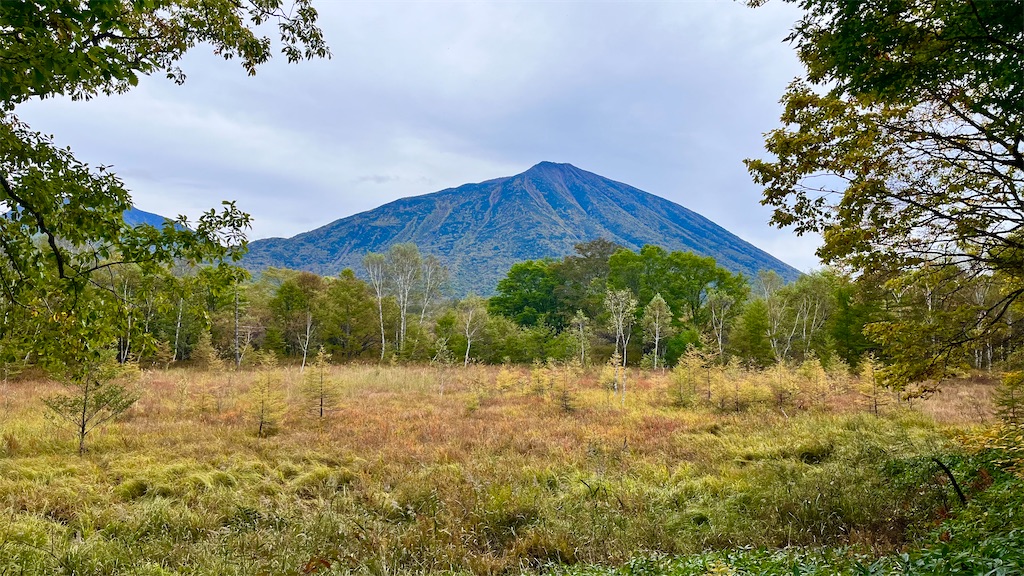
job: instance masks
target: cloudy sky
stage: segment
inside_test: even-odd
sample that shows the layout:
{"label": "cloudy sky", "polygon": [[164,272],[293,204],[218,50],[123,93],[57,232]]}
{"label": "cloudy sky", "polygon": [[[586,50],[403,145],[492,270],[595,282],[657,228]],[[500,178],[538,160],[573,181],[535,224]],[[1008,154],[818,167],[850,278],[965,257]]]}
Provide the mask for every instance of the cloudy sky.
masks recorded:
{"label": "cloudy sky", "polygon": [[289,65],[280,57],[249,78],[236,62],[224,61],[200,46],[182,63],[189,80],[181,87],[159,77],[146,78],[129,94],[86,102],[50,100],[19,106],[18,115],[90,163],[111,165],[125,181],[140,209],[167,215],[195,215],[230,198],[255,217],[251,238],[290,236],[400,198],[521,172],[540,161],[566,162],[669,199],[698,212],[803,271],[816,268],[816,240],[767,226],[771,211],[759,205],[760,191],[751,181],[741,160],[762,154],[762,133],[777,126],[782,91],[802,71],[785,36],[800,14],[790,5],[776,1],[756,10],[730,0],[644,2],[408,2],[319,0],[320,22],[334,55],[332,59]]}

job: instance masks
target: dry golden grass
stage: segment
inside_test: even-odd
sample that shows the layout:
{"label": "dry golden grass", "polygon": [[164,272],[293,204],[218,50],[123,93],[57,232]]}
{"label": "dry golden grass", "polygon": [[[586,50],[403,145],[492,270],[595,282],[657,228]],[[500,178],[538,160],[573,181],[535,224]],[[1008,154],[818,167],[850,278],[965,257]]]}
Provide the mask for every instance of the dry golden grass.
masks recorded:
{"label": "dry golden grass", "polygon": [[974,424],[995,422],[995,411],[993,401],[993,394],[1002,379],[1000,375],[983,372],[979,372],[968,377],[952,379],[942,382],[937,393],[915,403],[915,409],[943,424],[968,426]]}
{"label": "dry golden grass", "polygon": [[[883,418],[867,416],[854,382],[809,381],[791,373],[736,373],[713,388],[710,402],[701,394],[687,409],[678,405],[679,380],[670,372],[629,372],[625,400],[601,386],[598,370],[576,374],[563,367],[458,367],[350,365],[329,368],[328,377],[338,388],[338,402],[324,419],[315,417],[302,393],[302,373],[291,367],[262,372],[151,371],[141,374],[141,398],[122,420],[91,435],[87,456],[77,457],[71,434],[47,418],[39,399],[60,389],[53,383],[32,379],[6,383],[0,408],[0,501],[10,522],[0,529],[0,573],[20,564],[33,573],[62,570],[85,574],[135,573],[125,567],[154,565],[152,573],[237,574],[298,574],[310,566],[377,574],[445,570],[500,574],[560,562],[620,563],[644,552],[677,553],[738,545],[853,544],[881,549],[899,544],[911,519],[900,506],[898,482],[882,477],[878,459],[917,455],[945,443],[942,425],[971,425],[970,414],[988,415],[986,382],[958,382],[949,394],[918,403],[914,413],[889,403]],[[250,393],[259,378],[268,378],[284,406],[273,436],[258,438]],[[783,402],[770,392],[782,379],[793,379]]]}

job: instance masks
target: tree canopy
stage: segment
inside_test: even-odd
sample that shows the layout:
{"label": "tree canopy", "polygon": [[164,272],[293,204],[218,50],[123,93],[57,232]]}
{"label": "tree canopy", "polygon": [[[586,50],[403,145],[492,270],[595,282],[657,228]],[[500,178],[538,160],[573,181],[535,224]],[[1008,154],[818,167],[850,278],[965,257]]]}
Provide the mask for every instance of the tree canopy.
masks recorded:
{"label": "tree canopy", "polygon": [[0,104],[6,111],[29,99],[64,95],[77,99],[124,92],[137,84],[140,76],[161,73],[181,84],[186,76],[177,64],[187,51],[199,44],[207,44],[226,59],[238,58],[250,76],[271,57],[273,45],[269,37],[261,35],[257,28],[267,23],[276,23],[281,41],[281,51],[290,62],[329,55],[329,50],[316,23],[317,13],[308,0],[207,0],[200,2],[185,0],[34,0],[0,3]]}
{"label": "tree canopy", "polygon": [[[876,337],[893,344],[893,355],[908,350],[902,372],[909,380],[934,375],[957,348],[995,328],[1024,290],[1024,206],[1020,196],[1024,175],[1024,2],[967,0],[801,0],[805,13],[790,35],[807,74],[792,83],[783,98],[782,126],[766,134],[766,148],[773,158],[746,160],[754,180],[765,187],[763,203],[774,208],[772,223],[804,233],[819,233],[825,241],[817,253],[825,263],[846,266],[873,283],[899,283],[907,272],[923,270],[952,288],[943,293],[973,290],[976,283],[997,274],[1008,279],[999,298],[955,308],[961,313],[947,319],[956,329],[939,332],[921,325],[921,314],[895,319],[875,330]],[[908,338],[924,336],[936,341],[920,362],[922,346],[908,346]]]}
{"label": "tree canopy", "polygon": [[69,149],[58,146],[53,137],[35,132],[15,114],[18,105],[31,99],[64,96],[77,100],[125,92],[138,83],[140,76],[161,73],[180,84],[186,76],[176,63],[195,45],[208,44],[225,59],[238,58],[249,75],[272,55],[273,42],[261,33],[261,26],[276,23],[282,52],[289,61],[330,56],[309,0],[209,0],[201,2],[186,0],[42,0],[21,2],[0,2],[0,213],[0,304],[34,311],[28,316],[51,323],[34,331],[56,337],[55,342],[82,341],[104,346],[103,325],[118,306],[113,295],[89,299],[87,288],[110,291],[95,276],[124,263],[150,270],[176,262],[208,263],[240,257],[250,219],[230,201],[190,223],[183,217],[162,227],[125,225],[122,214],[131,207],[131,197],[122,182],[104,166],[91,167],[77,160]]}

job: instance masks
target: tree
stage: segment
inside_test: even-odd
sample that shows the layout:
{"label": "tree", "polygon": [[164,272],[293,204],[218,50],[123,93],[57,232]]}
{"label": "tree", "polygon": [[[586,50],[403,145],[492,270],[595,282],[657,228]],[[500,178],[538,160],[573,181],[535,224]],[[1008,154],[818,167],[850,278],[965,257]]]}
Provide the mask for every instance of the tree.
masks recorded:
{"label": "tree", "polygon": [[487,308],[484,299],[471,293],[458,304],[458,324],[466,340],[466,348],[464,358],[464,366],[468,366],[472,342],[479,332],[487,324]]}
{"label": "tree", "polygon": [[419,326],[422,331],[425,320],[431,305],[438,294],[448,281],[448,270],[435,255],[427,255],[422,261],[420,276],[422,282],[420,294],[421,298],[421,310],[419,322]]}
{"label": "tree", "polygon": [[256,429],[256,435],[260,438],[268,437],[276,433],[286,408],[284,394],[281,389],[277,369],[277,359],[270,351],[263,351],[258,354],[259,370],[256,374],[256,378],[247,394],[250,414]]}
{"label": "tree", "polygon": [[734,275],[716,264],[713,258],[699,256],[693,253],[677,251],[669,253],[657,246],[644,245],[638,254],[623,248],[610,257],[608,284],[615,288],[631,290],[642,301],[649,301],[657,294],[661,294],[670,308],[677,313],[673,321],[678,328],[688,327],[696,331],[704,330],[709,322],[706,305],[709,291],[715,289],[740,299],[746,295],[746,280],[740,275]]}
{"label": "tree", "polygon": [[883,299],[877,295],[879,288],[867,280],[854,281],[846,277],[839,277],[834,288],[834,299],[835,311],[830,321],[829,334],[834,343],[836,354],[848,365],[857,366],[864,354],[876,349],[876,345],[864,335],[864,326],[880,318]]}
{"label": "tree", "polygon": [[553,262],[546,260],[532,260],[513,264],[506,276],[498,282],[496,294],[489,299],[488,308],[491,313],[502,315],[522,326],[534,326],[552,321],[557,310],[557,303],[555,296],[557,281],[553,271]]}
{"label": "tree", "polygon": [[673,332],[671,322],[673,313],[659,292],[645,307],[641,323],[644,331],[644,340],[653,344],[653,369],[658,369],[659,345],[662,340],[671,336]]}
{"label": "tree", "polygon": [[[628,290],[615,290],[609,289],[606,294],[605,301],[605,307],[610,316],[610,322],[616,336],[616,345],[615,352],[616,356],[621,356],[621,367],[624,371],[627,364],[626,349],[631,335],[636,309],[638,303],[632,292]],[[616,370],[615,385],[617,391],[621,391],[623,402],[625,398],[625,376],[619,377],[619,369],[617,364]]]}
{"label": "tree", "polygon": [[574,341],[578,348],[579,352],[579,367],[587,367],[587,351],[589,347],[591,334],[590,323],[590,319],[584,314],[582,310],[577,310],[571,321],[571,327]]}
{"label": "tree", "polygon": [[387,279],[386,268],[386,260],[384,255],[376,253],[367,253],[364,257],[362,262],[367,274],[376,299],[379,320],[380,344],[381,348],[380,353],[380,359],[383,360],[386,352],[386,335],[384,321],[384,312],[383,303],[385,295],[385,287]]}
{"label": "tree", "polygon": [[335,278],[331,279],[316,306],[321,319],[322,333],[321,338],[328,350],[337,358],[353,359],[359,357],[371,349],[377,337],[377,314],[374,308],[374,296],[370,287],[364,282],[356,277],[352,269],[345,269]]}
{"label": "tree", "polygon": [[310,412],[321,420],[330,412],[335,409],[339,399],[339,393],[336,383],[328,375],[329,366],[328,355],[322,345],[317,352],[314,363],[310,372],[306,374],[303,380],[301,391],[303,396],[307,402]]}
{"label": "tree", "polygon": [[[55,147],[49,138],[34,132],[11,112],[26,100],[64,95],[76,100],[125,92],[137,84],[140,75],[163,73],[180,84],[186,78],[177,64],[190,48],[204,42],[227,59],[238,57],[250,75],[271,56],[271,40],[258,34],[255,27],[276,20],[284,53],[289,61],[330,55],[316,22],[317,14],[307,0],[296,0],[287,7],[282,0],[254,1],[213,0],[201,3],[178,0],[162,2],[83,2],[76,0],[57,0],[50,2],[0,2],[0,152],[0,201],[12,210],[0,222],[4,244],[4,256],[18,276],[27,273],[33,263],[43,261],[56,267],[59,278],[82,283],[93,269],[80,263],[64,244],[95,247],[89,253],[118,253],[129,261],[153,250],[152,259],[167,262],[168,251],[191,238],[206,239],[226,222],[206,219],[194,229],[171,226],[159,231],[147,226],[135,233],[122,222],[121,215],[132,204],[120,181],[102,165],[94,170],[76,160],[68,150]],[[46,239],[45,248],[37,248],[31,240],[38,235]]]}
{"label": "tree", "polygon": [[768,322],[767,337],[776,362],[783,362],[788,356],[800,324],[793,319],[790,300],[790,293],[785,290],[784,282],[778,274],[770,270],[760,270],[755,287],[760,299],[764,302]]}
{"label": "tree", "polygon": [[[942,374],[945,363],[972,342],[998,329],[1008,310],[1024,293],[1024,205],[1020,200],[1024,175],[1024,88],[1019,77],[1024,65],[1024,8],[1021,1],[935,0],[882,1],[802,0],[805,14],[789,36],[807,70],[806,77],[792,83],[784,96],[783,126],[766,135],[766,149],[775,159],[745,161],[755,181],[765,187],[763,203],[774,208],[773,224],[794,227],[797,233],[821,233],[824,242],[818,253],[823,261],[845,266],[884,283],[925,266],[946,269],[952,286],[968,286],[972,279],[1000,273],[1011,279],[999,298],[978,309],[962,304],[955,329],[947,330],[925,358],[900,354],[899,346],[891,346],[903,377],[917,380]],[[926,334],[917,319],[905,317],[877,333],[893,344]]]}
{"label": "tree", "polygon": [[395,291],[395,295],[399,311],[398,351],[404,350],[406,337],[408,312],[413,290],[420,279],[422,258],[416,245],[411,243],[393,244],[388,250],[385,256],[385,267]]}
{"label": "tree", "polygon": [[265,341],[270,330],[270,301],[273,295],[272,285],[278,285],[279,269],[264,269],[257,282],[247,282],[250,278],[248,271],[238,267],[221,267],[204,267],[198,272],[202,287],[200,296],[204,305],[204,312],[211,316],[211,334],[220,350],[229,351],[236,369],[240,367],[256,342]]}
{"label": "tree", "polygon": [[78,454],[83,455],[86,449],[86,437],[96,428],[120,416],[134,404],[139,397],[128,389],[123,381],[129,371],[115,361],[108,353],[98,357],[95,361],[76,366],[61,376],[68,393],[57,394],[44,399],[44,403],[59,420],[73,427],[78,441]]}
{"label": "tree", "polygon": [[769,339],[770,325],[768,307],[763,299],[758,298],[753,300],[746,305],[738,318],[731,340],[733,352],[749,364],[760,366],[768,366],[774,361],[776,357]]}
{"label": "tree", "polygon": [[242,303],[241,286],[242,281],[250,278],[247,270],[237,268],[221,275],[230,281],[232,298],[232,346],[235,368],[240,368],[246,351],[252,339],[253,329],[253,324],[249,323],[247,329],[243,329],[241,311],[240,307]]}
{"label": "tree", "polygon": [[315,320],[314,309],[326,287],[322,277],[308,272],[299,272],[293,274],[279,286],[269,304],[277,328],[281,329],[286,345],[286,350],[301,354],[302,361],[300,370],[304,369],[317,326]]}
{"label": "tree", "polygon": [[717,351],[718,358],[724,358],[725,354],[726,334],[737,314],[740,302],[735,296],[721,290],[713,289],[708,292],[706,305],[708,313],[711,332]]}
{"label": "tree", "polygon": [[215,0],[199,3],[184,0],[115,2],[83,2],[76,0],[56,0],[44,2],[0,3],[0,59],[4,64],[0,71],[0,101],[8,109],[29,99],[66,95],[76,100],[127,91],[137,84],[140,75],[163,73],[178,83],[184,82],[184,73],[176,64],[196,44],[207,44],[226,59],[238,58],[249,75],[255,75],[257,66],[270,59],[272,46],[269,38],[258,36],[257,27],[269,21],[276,21],[282,43],[282,51],[290,62],[317,57],[329,57],[329,51],[316,24],[317,14],[309,0],[295,0],[287,4],[282,0]]}
{"label": "tree", "polygon": [[177,65],[186,52],[199,43],[207,44],[226,58],[238,57],[250,75],[271,56],[272,43],[257,33],[258,26],[276,21],[287,60],[330,56],[308,0],[296,0],[288,7],[280,0],[229,0],[103,1],[56,0],[45,2],[0,2],[0,213],[0,290],[8,301],[33,311],[33,322],[25,328],[36,336],[37,355],[55,369],[85,378],[103,350],[119,338],[105,328],[118,324],[125,308],[110,304],[116,296],[96,281],[96,272],[128,264],[138,265],[143,276],[176,262],[217,262],[240,257],[250,219],[232,203],[225,203],[221,213],[211,210],[190,225],[183,216],[162,226],[127,226],[121,216],[132,204],[122,182],[104,166],[90,167],[14,116],[16,106],[30,99],[64,95],[76,100],[124,92],[137,84],[140,75],[161,73],[180,83],[185,75]]}
{"label": "tree", "polygon": [[603,238],[599,238],[583,243],[579,243],[574,246],[576,254],[567,256],[562,261],[551,265],[556,278],[555,295],[558,310],[563,314],[567,321],[575,310],[582,310],[589,318],[597,318],[603,310],[603,303],[609,272],[609,258],[623,247]]}

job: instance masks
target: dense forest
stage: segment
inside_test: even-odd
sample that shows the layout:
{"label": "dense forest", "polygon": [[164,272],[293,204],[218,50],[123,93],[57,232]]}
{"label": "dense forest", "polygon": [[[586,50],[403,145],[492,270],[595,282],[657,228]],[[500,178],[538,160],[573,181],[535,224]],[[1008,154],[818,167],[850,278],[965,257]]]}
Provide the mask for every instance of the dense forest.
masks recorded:
{"label": "dense forest", "polygon": [[[409,244],[395,245],[384,254],[367,254],[362,269],[330,277],[283,269],[270,269],[253,279],[237,268],[178,266],[160,274],[146,274],[131,265],[112,269],[79,298],[114,299],[119,312],[112,328],[119,360],[167,367],[171,363],[205,364],[216,360],[239,366],[251,365],[254,351],[271,352],[283,362],[304,365],[322,347],[333,363],[357,361],[428,362],[449,358],[487,364],[577,361],[584,366],[608,363],[613,357],[624,366],[671,369],[687,351],[699,351],[709,362],[759,368],[810,361],[856,371],[865,355],[887,367],[883,371],[897,388],[912,384],[906,377],[910,369],[948,375],[971,369],[991,370],[1019,362],[1009,344],[1018,336],[1016,307],[1011,307],[982,335],[954,348],[943,335],[965,330],[963,322],[1000,303],[1002,285],[999,276],[978,277],[968,285],[926,269],[883,284],[868,276],[854,278],[833,269],[811,272],[788,284],[769,271],[750,279],[726,271],[709,258],[647,246],[635,253],[601,239],[578,245],[576,254],[557,260],[526,261],[514,265],[489,299],[472,294],[460,299],[449,296],[450,279],[443,262]],[[23,326],[31,325],[25,310],[8,302],[4,311],[4,366],[8,374],[37,360]],[[921,363],[905,363],[907,347],[913,347]],[[928,338],[912,333],[927,325]],[[903,353],[889,353],[898,344]]]}

